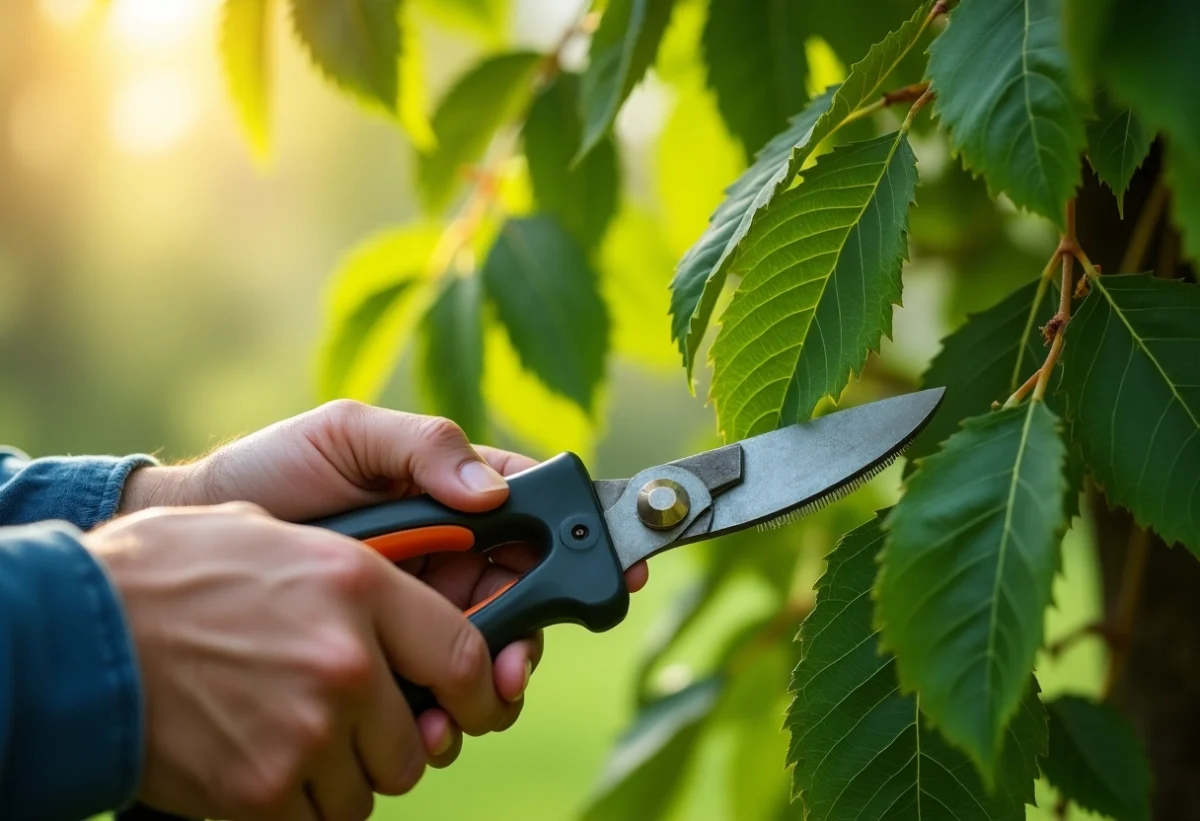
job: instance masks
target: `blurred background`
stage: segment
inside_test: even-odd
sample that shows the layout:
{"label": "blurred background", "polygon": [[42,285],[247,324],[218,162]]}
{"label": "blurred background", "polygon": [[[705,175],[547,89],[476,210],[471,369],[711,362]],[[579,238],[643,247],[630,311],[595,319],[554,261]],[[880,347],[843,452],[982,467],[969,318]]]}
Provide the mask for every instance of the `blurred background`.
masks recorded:
{"label": "blurred background", "polygon": [[[34,454],[154,452],[166,460],[185,458],[318,403],[314,372],[326,279],[347,249],[381,228],[417,221],[410,142],[392,122],[362,110],[322,81],[279,20],[274,39],[274,146],[268,163],[256,164],[238,128],[220,70],[217,42],[218,0],[112,0],[103,12],[88,0],[5,0],[0,27],[0,440]],[[723,128],[694,57],[703,4],[684,1],[677,10],[656,68],[618,119],[626,199],[605,256],[605,276],[635,276],[640,314],[626,319],[639,355],[613,358],[601,416],[561,430],[533,406],[517,444],[540,456],[568,447],[585,452],[596,476],[620,476],[714,443],[715,428],[702,383],[692,397],[669,339],[666,286],[673,268],[746,160]],[[469,740],[460,762],[447,772],[430,772],[412,796],[381,802],[376,818],[457,819],[485,813],[501,818],[570,819],[583,807],[630,712],[637,659],[671,602],[697,576],[697,558],[682,551],[655,559],[652,583],[621,628],[595,637],[569,626],[549,631],[547,660],[532,685],[521,724],[502,736]],[[913,256],[892,342],[851,392],[861,398],[913,388],[946,331],[1038,272],[1055,239],[1045,225],[995,206],[928,130],[915,136],[923,185],[913,217]],[[496,42],[548,51],[582,10],[578,0],[514,0],[505,31],[472,38],[420,18],[430,100]],[[795,549],[812,555],[803,572],[816,579],[822,556],[839,534],[894,498],[900,473],[892,468],[854,496],[794,531]],[[671,811],[677,819],[754,819],[739,811],[721,776],[738,753],[718,731],[697,760],[686,799]],[[1048,625],[1050,639],[1092,619],[1099,610],[1088,534],[1074,531],[1066,547],[1064,575],[1084,582],[1059,595]],[[709,629],[726,631],[769,605],[770,596],[748,579],[728,590],[710,626],[698,625],[689,650],[660,672],[665,687],[688,678],[687,653],[703,654]],[[1043,690],[1095,691],[1103,658],[1098,643],[1088,638],[1054,662],[1046,658],[1038,670]],[[814,39],[807,54],[817,88],[839,79],[847,57]],[[381,400],[392,408],[422,409],[403,359]],[[782,747],[762,765],[782,769]],[[566,56],[583,61],[586,42]]]}

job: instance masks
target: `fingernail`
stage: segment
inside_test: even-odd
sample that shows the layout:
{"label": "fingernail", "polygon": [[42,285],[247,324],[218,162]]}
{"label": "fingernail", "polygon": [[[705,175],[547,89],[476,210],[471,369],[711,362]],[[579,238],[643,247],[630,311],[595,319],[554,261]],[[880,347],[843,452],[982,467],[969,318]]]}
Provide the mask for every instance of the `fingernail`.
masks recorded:
{"label": "fingernail", "polygon": [[465,485],[473,491],[480,493],[493,492],[507,488],[506,483],[502,476],[485,463],[480,461],[466,461],[459,469],[460,476]]}
{"label": "fingernail", "polygon": [[438,756],[442,755],[449,750],[453,742],[452,734],[448,724],[444,729],[440,740],[433,751],[433,755]]}

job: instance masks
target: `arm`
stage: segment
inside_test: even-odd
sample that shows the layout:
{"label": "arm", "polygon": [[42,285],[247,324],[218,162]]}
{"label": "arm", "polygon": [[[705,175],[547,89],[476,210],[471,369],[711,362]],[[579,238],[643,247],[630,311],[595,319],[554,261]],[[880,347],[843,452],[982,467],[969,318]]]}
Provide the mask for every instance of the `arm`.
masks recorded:
{"label": "arm", "polygon": [[79,532],[67,524],[56,523],[0,529],[0,817],[14,821],[37,818],[82,818],[129,802],[138,780],[141,760],[142,721],[140,687],[135,656],[120,605],[101,565],[78,543]]}

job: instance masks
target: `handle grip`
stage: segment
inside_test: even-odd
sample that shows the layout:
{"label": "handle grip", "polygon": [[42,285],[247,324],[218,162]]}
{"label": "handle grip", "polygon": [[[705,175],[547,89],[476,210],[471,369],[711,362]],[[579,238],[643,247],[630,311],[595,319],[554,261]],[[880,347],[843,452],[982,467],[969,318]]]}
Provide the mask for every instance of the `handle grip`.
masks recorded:
{"label": "handle grip", "polygon": [[[482,633],[493,657],[509,644],[553,623],[578,623],[595,632],[606,631],[624,619],[630,602],[622,570],[587,470],[576,454],[564,453],[508,479],[510,497],[497,509],[484,513],[464,513],[449,508],[426,496],[387,502],[310,522],[312,526],[321,527],[365,541],[395,562],[428,552],[429,548],[483,552],[511,543],[530,543],[541,549],[542,560],[512,585],[468,613],[468,618]],[[395,677],[415,716],[438,705],[432,691],[399,677]],[[117,821],[187,821],[180,817],[138,805],[117,815]],[[470,532],[471,538],[449,532],[444,527]]]}

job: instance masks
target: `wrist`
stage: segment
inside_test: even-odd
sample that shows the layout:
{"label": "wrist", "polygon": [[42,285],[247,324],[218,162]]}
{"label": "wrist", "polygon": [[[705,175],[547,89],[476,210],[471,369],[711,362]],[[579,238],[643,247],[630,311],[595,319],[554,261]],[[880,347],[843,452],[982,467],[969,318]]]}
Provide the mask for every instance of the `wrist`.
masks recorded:
{"label": "wrist", "polygon": [[135,469],[129,476],[122,493],[117,512],[122,515],[153,507],[183,506],[198,503],[189,499],[187,491],[187,478],[190,471],[187,466],[160,466],[152,465]]}

